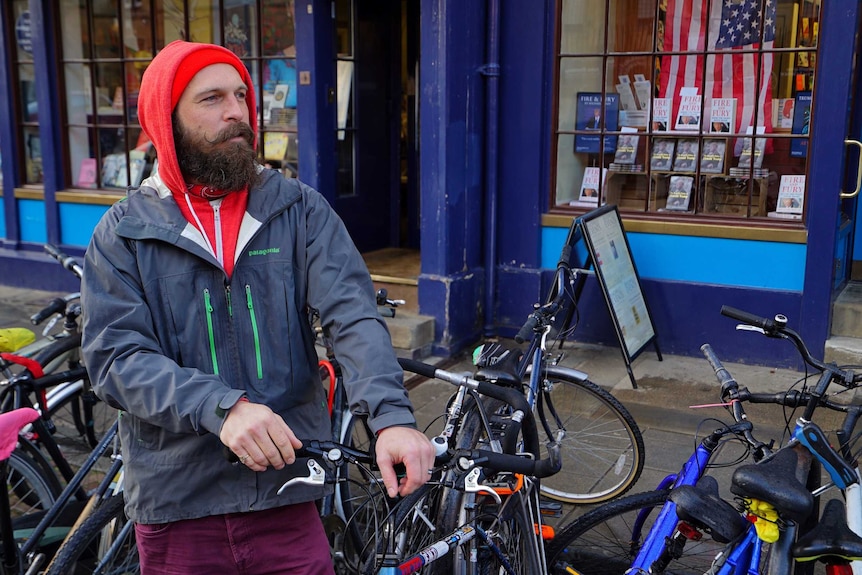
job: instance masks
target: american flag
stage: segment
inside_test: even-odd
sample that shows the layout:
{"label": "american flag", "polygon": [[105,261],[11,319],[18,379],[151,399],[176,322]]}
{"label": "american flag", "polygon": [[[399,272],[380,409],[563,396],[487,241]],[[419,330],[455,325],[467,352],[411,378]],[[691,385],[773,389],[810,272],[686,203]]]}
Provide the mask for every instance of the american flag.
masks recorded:
{"label": "american flag", "polygon": [[[758,49],[771,50],[774,44],[776,19],[776,0],[668,0],[664,33],[663,51],[668,52],[696,52],[714,51],[718,53],[705,55],[668,54],[662,57],[660,76],[660,96],[671,98],[673,103],[672,114],[674,119],[679,101],[679,92],[681,87],[696,87],[704,97],[705,120],[708,120],[710,98],[736,98],[736,123],[734,128],[737,133],[744,133],[748,126],[763,126],[765,132],[771,132],[771,79],[774,55],[770,52],[758,53]],[[754,123],[755,105],[758,110],[758,122]]]}

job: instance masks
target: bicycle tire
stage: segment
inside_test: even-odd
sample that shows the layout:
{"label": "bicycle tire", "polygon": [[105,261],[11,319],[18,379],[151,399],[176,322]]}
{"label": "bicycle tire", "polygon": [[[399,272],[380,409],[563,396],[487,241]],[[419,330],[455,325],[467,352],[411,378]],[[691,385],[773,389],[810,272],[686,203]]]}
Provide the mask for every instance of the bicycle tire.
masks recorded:
{"label": "bicycle tire", "polygon": [[123,497],[121,493],[112,496],[101,503],[91,515],[83,521],[72,535],[60,548],[47,568],[46,575],[69,575],[92,574],[100,563],[106,561],[98,573],[121,573],[130,575],[140,572],[139,558],[136,547],[134,525],[125,518]]}
{"label": "bicycle tire", "polygon": [[[550,575],[571,573],[568,569],[573,569],[582,575],[620,575],[628,570],[646,536],[667,499],[670,492],[665,490],[633,494],[608,502],[586,513],[558,532],[546,548]],[[681,557],[672,560],[664,571],[653,571],[683,575],[701,575],[708,572],[716,556],[725,546],[705,535],[699,541],[687,540]],[[642,509],[652,509],[638,537],[633,535],[632,524]]]}
{"label": "bicycle tire", "polygon": [[[500,507],[489,497],[447,488],[442,495],[437,524],[440,535],[452,532],[456,528],[469,523],[468,510],[474,514],[473,524],[483,530],[491,541],[500,548],[516,573],[543,573],[542,561],[536,543],[536,528],[529,508],[532,504],[529,497],[524,497],[523,489],[506,497]],[[469,575],[475,573],[503,572],[502,567],[490,544],[478,535],[472,541],[469,550],[458,546],[441,559],[431,564],[429,572],[436,575]],[[491,438],[498,430],[487,430],[476,405],[466,411],[456,440],[456,447],[461,448],[487,447]],[[488,413],[494,413],[504,404],[496,400],[485,400],[484,404]],[[535,505],[531,513],[537,518],[538,509]]]}
{"label": "bicycle tire", "polygon": [[[559,442],[563,464],[562,472],[542,480],[540,487],[542,495],[561,502],[573,504],[597,504],[616,498],[630,490],[641,475],[645,461],[645,449],[643,437],[634,419],[628,411],[612,394],[593,382],[572,377],[562,372],[550,370],[544,376],[544,383],[549,384],[552,403],[565,431]],[[547,456],[543,447],[542,456]]]}

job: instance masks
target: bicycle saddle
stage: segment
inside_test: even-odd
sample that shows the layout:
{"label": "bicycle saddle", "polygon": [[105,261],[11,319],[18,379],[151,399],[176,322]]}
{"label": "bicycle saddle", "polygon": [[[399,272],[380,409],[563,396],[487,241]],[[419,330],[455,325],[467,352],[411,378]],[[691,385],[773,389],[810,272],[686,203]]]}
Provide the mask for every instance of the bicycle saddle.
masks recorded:
{"label": "bicycle saddle", "polygon": [[822,517],[815,527],[799,538],[792,548],[792,555],[798,561],[808,561],[827,556],[838,557],[849,560],[857,560],[862,559],[862,539],[848,527],[846,522],[844,505],[839,499],[832,499],[826,503]]}
{"label": "bicycle saddle", "polygon": [[798,458],[797,453],[791,448],[782,448],[772,457],[759,463],[739,466],[732,475],[731,492],[742,497],[762,500],[774,506],[781,517],[795,521],[800,521],[809,515],[813,508],[813,495],[796,477]]}
{"label": "bicycle saddle", "polygon": [[521,381],[517,373],[517,369],[522,353],[519,349],[509,348],[498,343],[485,343],[477,348],[473,353],[474,363],[479,369],[474,375],[475,379],[482,381],[490,381],[502,385],[520,388]]}
{"label": "bicycle saddle", "polygon": [[750,524],[734,506],[720,498],[718,494],[718,484],[715,478],[711,476],[704,476],[698,482],[696,486],[684,485],[675,488],[670,492],[669,499],[675,503],[677,516],[682,520],[704,529],[711,534],[714,540],[720,543],[728,543],[739,535],[745,532]]}

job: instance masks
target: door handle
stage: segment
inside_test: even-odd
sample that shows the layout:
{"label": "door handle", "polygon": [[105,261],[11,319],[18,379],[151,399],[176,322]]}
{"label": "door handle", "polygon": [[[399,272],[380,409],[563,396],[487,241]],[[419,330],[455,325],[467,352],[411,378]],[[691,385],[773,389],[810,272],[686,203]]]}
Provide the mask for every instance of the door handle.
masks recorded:
{"label": "door handle", "polygon": [[845,145],[856,145],[859,149],[859,161],[857,165],[857,176],[855,190],[852,192],[846,192],[842,191],[838,196],[842,199],[846,199],[856,197],[859,193],[862,186],[862,142],[850,139],[845,139],[844,141]]}

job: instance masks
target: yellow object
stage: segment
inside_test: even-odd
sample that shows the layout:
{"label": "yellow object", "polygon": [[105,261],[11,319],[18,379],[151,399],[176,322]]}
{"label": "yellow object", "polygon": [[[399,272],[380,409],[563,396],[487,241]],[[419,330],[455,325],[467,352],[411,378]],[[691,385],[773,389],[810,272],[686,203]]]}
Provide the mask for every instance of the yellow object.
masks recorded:
{"label": "yellow object", "polygon": [[777,523],[778,515],[773,506],[766,502],[754,499],[746,500],[746,509],[749,514],[749,519],[753,522],[759,538],[763,541],[769,543],[773,543],[778,540],[779,532]]}
{"label": "yellow object", "polygon": [[23,328],[5,328],[0,330],[0,352],[13,352],[35,341],[35,333],[29,329]]}

